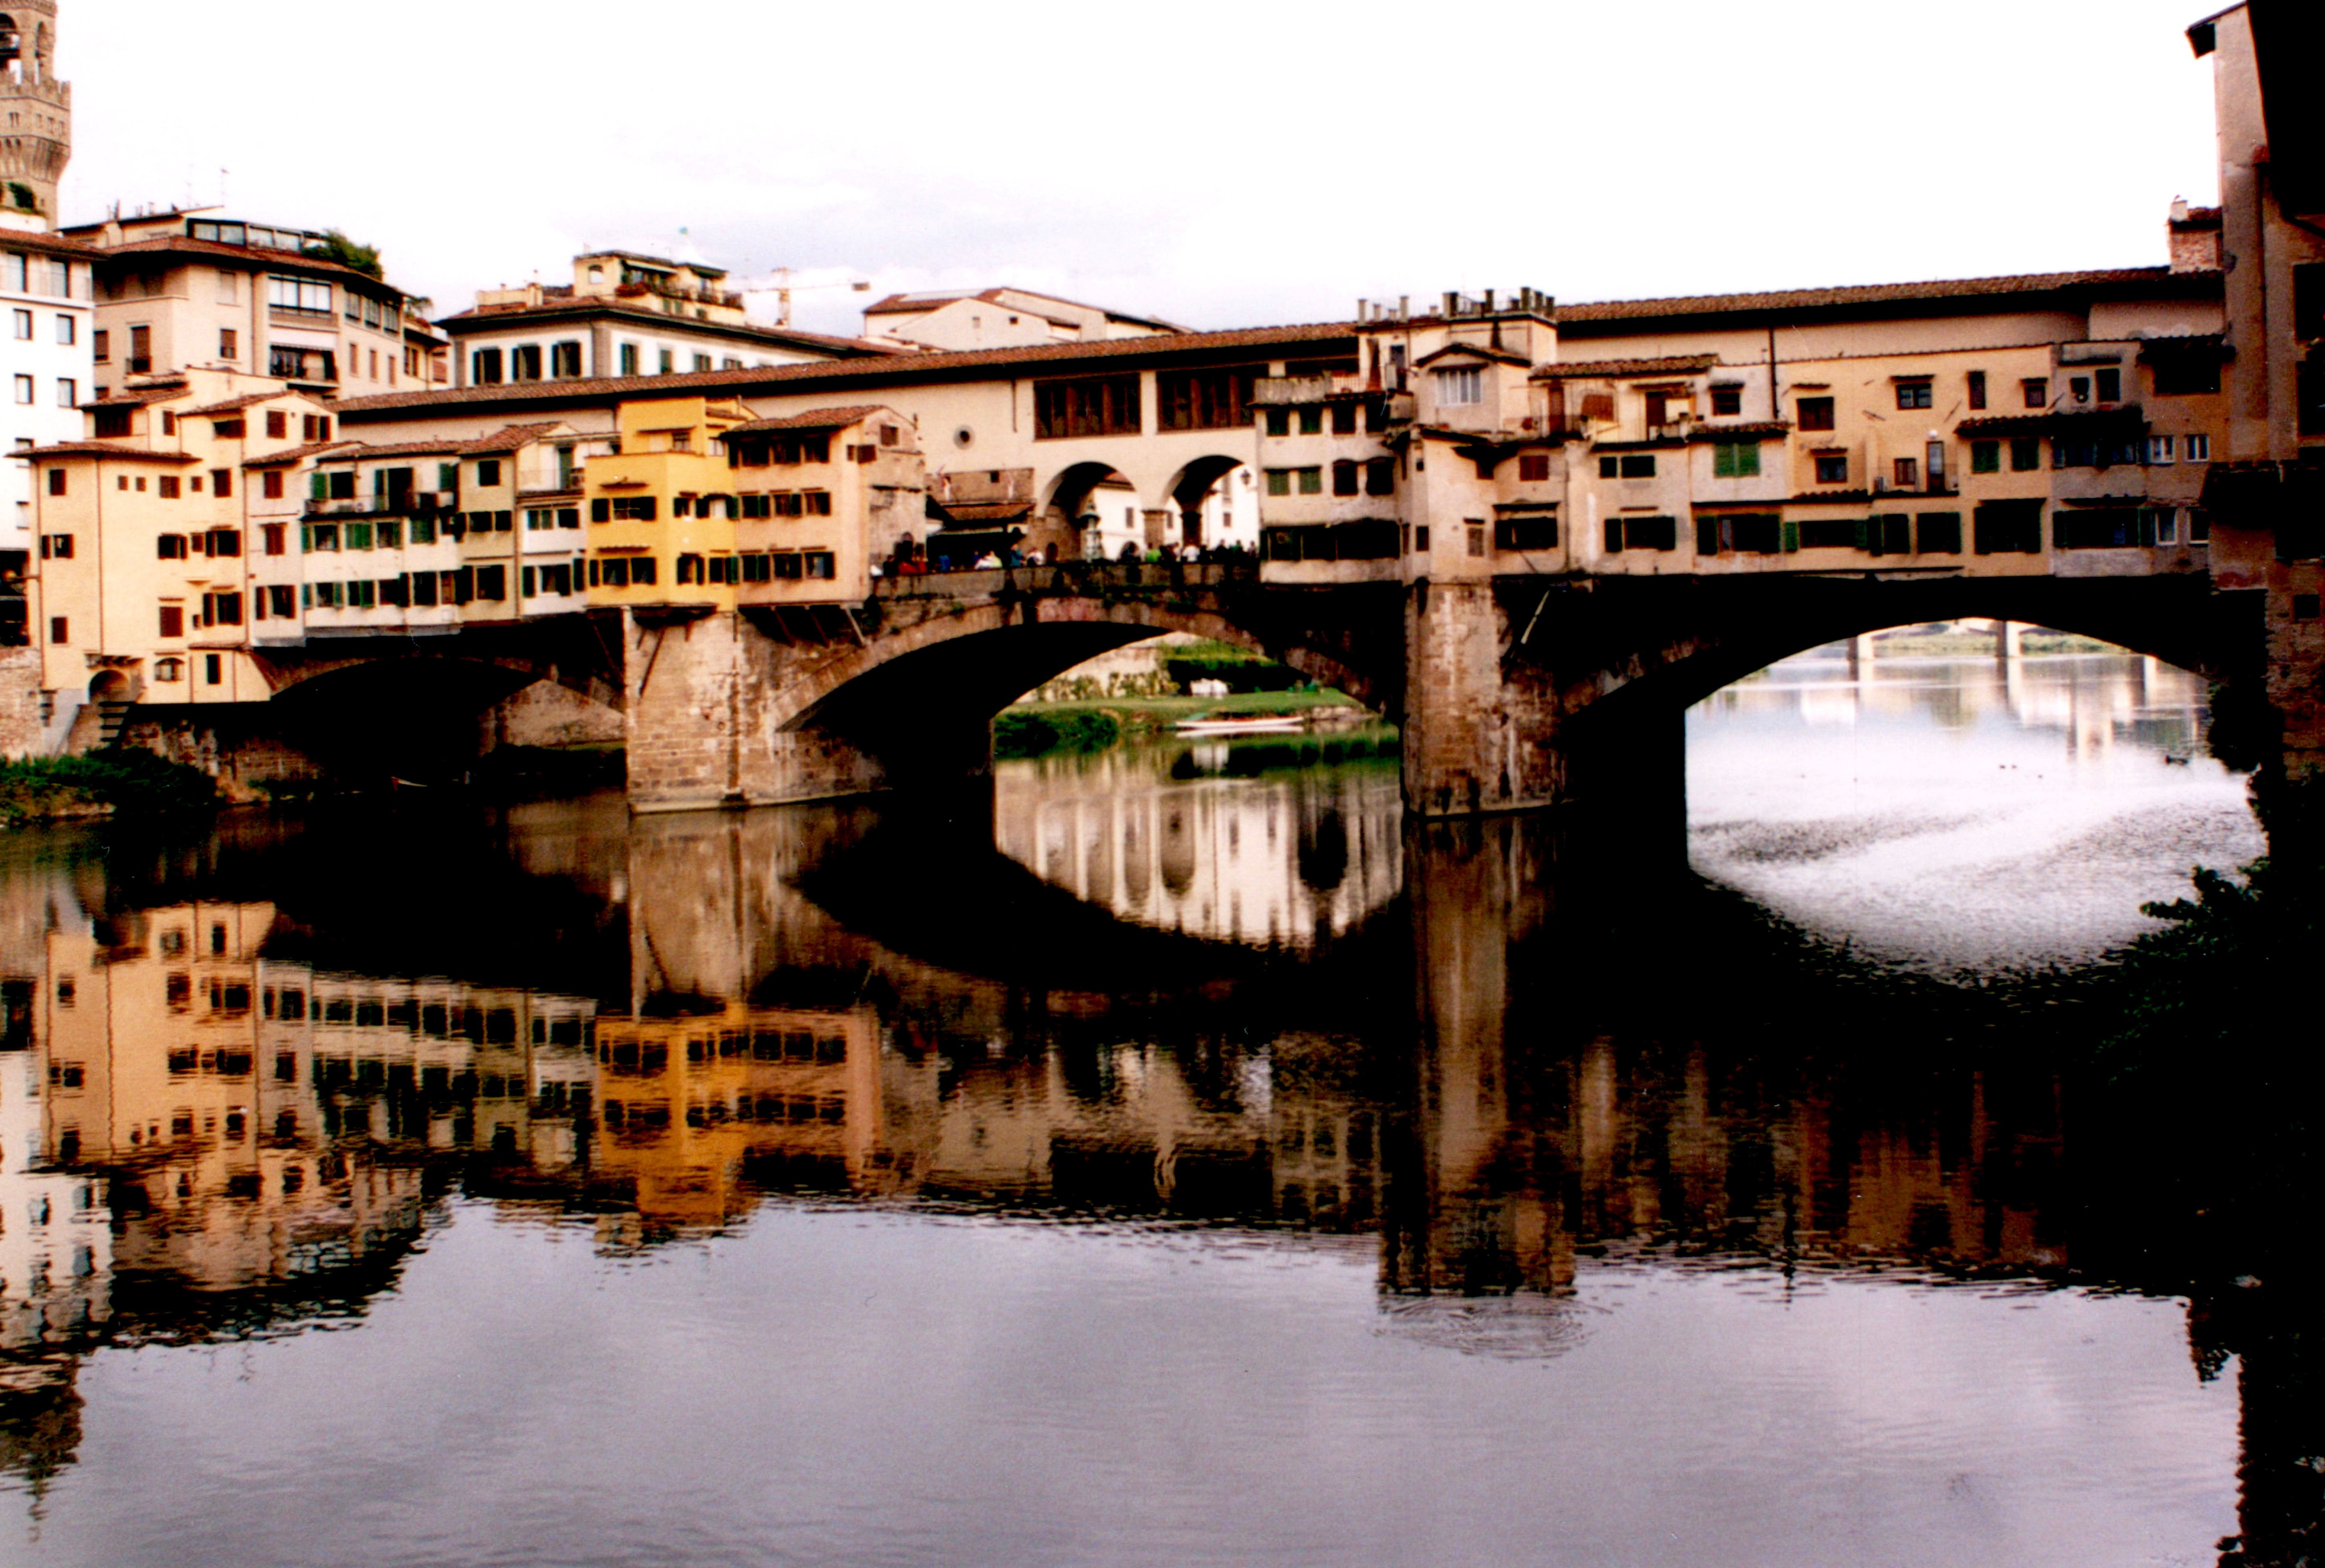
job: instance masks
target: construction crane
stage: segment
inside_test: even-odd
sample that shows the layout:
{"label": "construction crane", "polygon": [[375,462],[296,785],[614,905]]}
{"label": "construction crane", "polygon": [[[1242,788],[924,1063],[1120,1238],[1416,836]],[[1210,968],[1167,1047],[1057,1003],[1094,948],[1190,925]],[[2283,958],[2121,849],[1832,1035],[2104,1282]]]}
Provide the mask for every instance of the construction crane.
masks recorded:
{"label": "construction crane", "polygon": [[736,285],[739,292],[775,292],[778,300],[778,325],[787,327],[792,323],[793,297],[795,293],[843,290],[854,292],[868,292],[872,286],[868,280],[858,279],[826,283],[794,283],[794,269],[781,266],[762,279]]}

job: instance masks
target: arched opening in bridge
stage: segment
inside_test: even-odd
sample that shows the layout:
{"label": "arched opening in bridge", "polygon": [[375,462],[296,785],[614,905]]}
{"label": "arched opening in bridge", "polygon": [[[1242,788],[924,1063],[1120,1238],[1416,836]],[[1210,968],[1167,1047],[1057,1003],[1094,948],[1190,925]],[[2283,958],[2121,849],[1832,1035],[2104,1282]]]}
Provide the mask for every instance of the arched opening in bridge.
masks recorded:
{"label": "arched opening in bridge", "polygon": [[1170,506],[1167,544],[1184,550],[1189,547],[1200,551],[1240,550],[1256,552],[1258,539],[1258,499],[1255,477],[1249,465],[1237,458],[1208,455],[1185,465],[1166,487]]}
{"label": "arched opening in bridge", "polygon": [[1026,536],[1026,544],[1045,555],[1054,545],[1059,559],[1116,559],[1126,547],[1143,552],[1150,544],[1149,523],[1134,484],[1108,464],[1094,461],[1073,464],[1051,478]]}
{"label": "arched opening in bridge", "polygon": [[2232,868],[2263,851],[2242,777],[2211,750],[2213,681],[2158,656],[2069,630],[1970,617],[1867,630],[1788,654],[1710,692],[1689,710],[1686,728],[1689,842],[1693,868],[1814,932],[1895,959],[1959,970],[1989,971],[2090,961],[2150,927],[2142,905],[2186,895],[2191,865]]}
{"label": "arched opening in bridge", "polygon": [[530,671],[482,661],[448,658],[380,658],[312,675],[283,690],[261,710],[266,736],[310,759],[333,779],[363,785],[392,780],[434,785],[474,780],[482,759],[501,751],[495,767],[514,766],[521,752],[611,751],[621,740],[621,715]]}

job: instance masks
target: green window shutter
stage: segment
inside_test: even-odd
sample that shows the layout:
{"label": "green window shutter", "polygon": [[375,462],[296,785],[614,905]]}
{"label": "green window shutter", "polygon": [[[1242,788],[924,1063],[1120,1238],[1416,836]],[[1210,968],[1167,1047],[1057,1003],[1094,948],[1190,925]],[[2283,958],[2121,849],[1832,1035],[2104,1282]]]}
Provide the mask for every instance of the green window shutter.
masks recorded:
{"label": "green window shutter", "polygon": [[317,470],[310,474],[310,497],[320,501],[328,498],[328,478],[322,471]]}
{"label": "green window shutter", "polygon": [[1852,520],[1854,548],[1862,552],[1871,552],[1875,547],[1875,536],[1870,517]]}
{"label": "green window shutter", "polygon": [[1729,443],[1715,443],[1713,449],[1713,470],[1715,478],[1727,478],[1734,476],[1737,448]]}
{"label": "green window shutter", "polygon": [[1801,547],[1799,524],[1792,520],[1784,520],[1781,525],[1781,543],[1783,552],[1790,553],[1797,552]]}
{"label": "green window shutter", "polygon": [[1735,468],[1737,477],[1757,477],[1761,471],[1759,445],[1755,442],[1739,444],[1735,450]]}

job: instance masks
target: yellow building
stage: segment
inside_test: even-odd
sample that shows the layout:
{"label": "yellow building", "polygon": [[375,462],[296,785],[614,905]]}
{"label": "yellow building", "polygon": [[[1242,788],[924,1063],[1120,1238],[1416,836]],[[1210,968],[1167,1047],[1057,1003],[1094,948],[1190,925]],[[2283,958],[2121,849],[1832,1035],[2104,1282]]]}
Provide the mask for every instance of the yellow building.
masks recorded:
{"label": "yellow building", "polygon": [[924,528],[925,475],[911,422],[882,406],[860,405],[755,420],[739,402],[686,398],[623,404],[616,451],[587,460],[588,596],[590,606],[736,608],[859,602],[868,596],[874,569]]}

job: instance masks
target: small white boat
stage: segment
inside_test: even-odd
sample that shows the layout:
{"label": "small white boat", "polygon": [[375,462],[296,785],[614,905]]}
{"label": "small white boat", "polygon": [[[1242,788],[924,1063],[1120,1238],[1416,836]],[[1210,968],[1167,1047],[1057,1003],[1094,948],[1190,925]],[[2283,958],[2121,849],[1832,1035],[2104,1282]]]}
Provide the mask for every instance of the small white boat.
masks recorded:
{"label": "small white boat", "polygon": [[1179,720],[1172,728],[1179,734],[1215,737],[1251,734],[1275,734],[1298,732],[1307,728],[1304,718],[1295,715],[1255,715],[1247,717]]}

